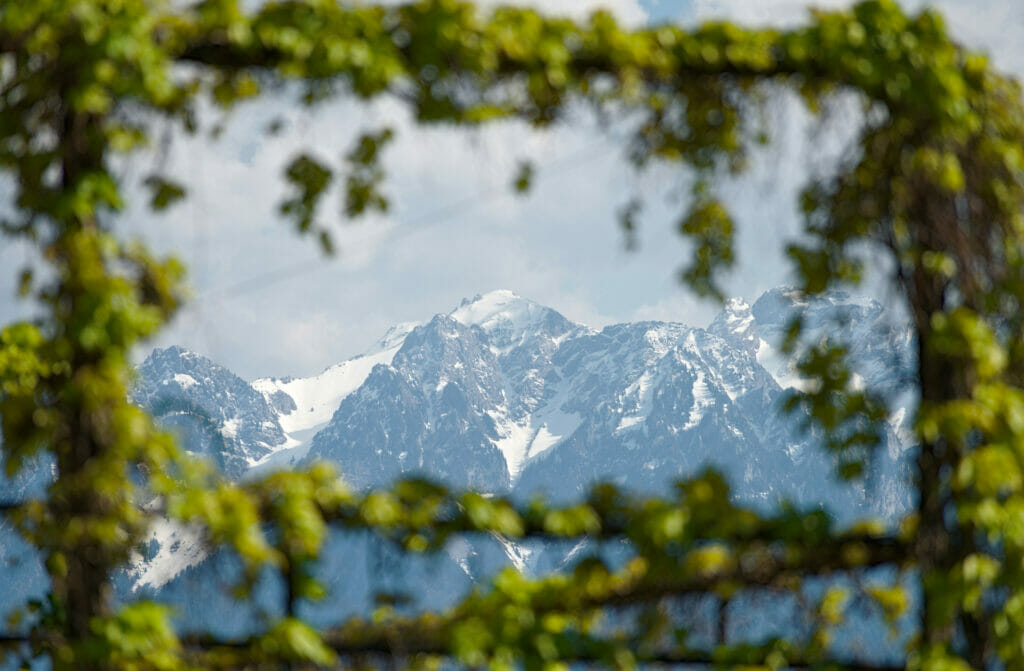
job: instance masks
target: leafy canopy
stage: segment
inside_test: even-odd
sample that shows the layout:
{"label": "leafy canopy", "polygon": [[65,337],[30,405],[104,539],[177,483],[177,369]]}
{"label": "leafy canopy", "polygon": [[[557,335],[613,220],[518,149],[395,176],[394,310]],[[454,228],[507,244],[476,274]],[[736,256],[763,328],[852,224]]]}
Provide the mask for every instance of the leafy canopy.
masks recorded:
{"label": "leafy canopy", "polygon": [[[468,665],[551,667],[588,660],[625,668],[645,660],[730,665],[857,667],[833,655],[829,635],[857,593],[892,621],[910,617],[914,629],[902,664],[913,668],[1024,667],[1024,408],[1021,300],[1024,295],[1024,126],[1019,85],[950,39],[936,12],[907,17],[892,1],[867,0],[846,11],[813,13],[807,26],[787,31],[751,30],[727,23],[623,30],[609,14],[597,13],[584,25],[507,7],[485,16],[463,1],[434,0],[386,8],[321,0],[271,2],[249,10],[233,0],[207,0],[191,5],[130,0],[39,0],[0,8],[0,166],[15,186],[2,230],[37,246],[50,266],[44,278],[23,277],[22,290],[45,310],[36,321],[9,325],[0,335],[0,405],[5,463],[11,475],[33,459],[51,459],[56,473],[44,499],[11,505],[6,512],[46,560],[51,594],[6,641],[14,649],[49,656],[55,668],[176,668],[304,663],[330,666],[352,656],[384,654],[418,664],[446,655]],[[406,481],[387,491],[354,495],[324,466],[243,485],[227,482],[188,457],[125,397],[131,383],[130,350],[172,316],[182,301],[182,267],[118,236],[115,225],[128,189],[113,169],[124,157],[152,146],[167,120],[189,133],[203,132],[196,106],[208,97],[224,108],[295,82],[308,106],[336,96],[399,98],[421,123],[480,124],[513,117],[540,126],[558,123],[569,105],[585,104],[635,121],[628,154],[638,166],[657,160],[687,166],[699,175],[678,229],[697,244],[682,278],[700,295],[719,296],[719,275],[732,264],[733,222],[715,192],[715,175],[743,169],[752,134],[748,112],[769,86],[797,90],[813,110],[838,93],[853,94],[866,109],[857,152],[804,192],[807,240],[789,251],[807,293],[861,280],[864,246],[888,255],[917,331],[917,511],[894,532],[867,527],[839,532],[822,514],[785,511],[767,517],[734,507],[720,478],[708,473],[683,483],[672,501],[636,501],[606,486],[577,507],[518,509],[508,502]],[[619,568],[585,560],[570,573],[530,580],[510,571],[448,613],[405,619],[387,611],[329,632],[317,632],[295,616],[295,604],[321,593],[310,571],[331,525],[370,529],[417,552],[436,548],[452,533],[627,538],[635,557]],[[249,579],[268,568],[281,572],[289,589],[279,620],[249,642],[178,638],[163,607],[143,602],[114,608],[109,577],[139,543],[157,514],[201,525],[212,544],[230,546],[244,561]],[[847,474],[855,477],[874,444],[885,405],[868,390],[855,389],[838,348],[826,341],[805,352],[802,371],[818,383],[791,404],[824,429]],[[705,596],[726,620],[731,599],[749,593],[812,595],[804,586],[816,576],[837,576],[812,607],[809,626],[782,640],[753,643],[732,639],[723,625],[714,647],[690,645],[662,598]],[[318,206],[335,181],[343,185],[345,218],[386,206],[378,157],[389,130],[364,135],[336,167],[302,154],[284,168],[294,192],[280,207],[299,232],[331,241]],[[164,174],[144,176],[155,211],[182,202],[186,190]],[[885,584],[861,579],[872,565],[897,569]],[[519,189],[529,186],[528,170],[515,178]]]}

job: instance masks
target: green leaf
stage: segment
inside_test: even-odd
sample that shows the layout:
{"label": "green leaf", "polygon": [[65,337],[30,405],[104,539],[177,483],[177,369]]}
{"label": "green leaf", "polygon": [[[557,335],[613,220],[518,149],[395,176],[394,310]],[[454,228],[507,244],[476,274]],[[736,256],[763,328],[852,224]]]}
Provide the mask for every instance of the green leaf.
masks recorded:
{"label": "green leaf", "polygon": [[160,176],[153,175],[147,178],[144,183],[149,189],[151,193],[150,202],[150,207],[156,211],[162,211],[174,204],[182,200],[186,194],[184,187],[177,183],[166,179]]}

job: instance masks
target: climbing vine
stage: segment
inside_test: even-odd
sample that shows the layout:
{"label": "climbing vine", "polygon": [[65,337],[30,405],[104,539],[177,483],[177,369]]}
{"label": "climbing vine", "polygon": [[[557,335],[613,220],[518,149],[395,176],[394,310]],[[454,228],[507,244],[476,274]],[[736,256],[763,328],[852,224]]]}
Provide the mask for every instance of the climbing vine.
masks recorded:
{"label": "climbing vine", "polygon": [[[812,13],[804,28],[755,31],[728,23],[624,29],[604,12],[581,24],[508,7],[486,15],[464,1],[430,0],[390,7],[324,1],[154,3],[141,0],[40,0],[0,6],[0,167],[14,188],[1,223],[5,234],[38,247],[48,272],[22,277],[22,290],[43,309],[40,317],[0,331],[0,410],[8,474],[37,459],[52,460],[54,478],[43,499],[15,503],[5,511],[45,560],[51,591],[3,641],[10,651],[49,657],[55,669],[239,667],[293,663],[328,666],[381,653],[416,665],[444,655],[470,666],[545,668],[590,660],[625,668],[644,661],[723,665],[858,667],[858,661],[835,658],[828,638],[857,589],[889,620],[915,619],[903,665],[913,668],[1019,668],[1024,665],[1024,337],[1024,121],[1019,84],[949,37],[937,12],[908,16],[892,1],[868,0],[844,11]],[[807,236],[789,252],[806,292],[860,280],[864,270],[854,251],[867,244],[892,258],[893,283],[905,297],[917,338],[916,511],[896,528],[834,529],[824,514],[783,511],[766,516],[734,506],[720,478],[708,473],[681,483],[675,499],[639,501],[606,486],[575,508],[530,507],[408,481],[388,490],[356,495],[323,466],[237,485],[193,461],[128,398],[131,348],[156,333],[181,305],[183,267],[116,233],[130,191],[113,167],[125,157],[152,147],[167,121],[186,133],[204,133],[197,107],[207,98],[227,110],[284,81],[296,83],[307,106],[335,97],[392,97],[408,105],[418,123],[478,125],[512,117],[539,126],[558,124],[570,104],[591,105],[634,122],[628,152],[633,162],[663,161],[697,171],[678,229],[696,244],[683,278],[699,295],[720,296],[720,276],[733,262],[733,221],[715,192],[716,176],[743,170],[751,136],[746,112],[764,83],[797,91],[814,110],[838,93],[855,95],[867,111],[855,155],[836,173],[809,184],[803,198]],[[634,557],[618,567],[587,559],[570,572],[532,580],[508,571],[449,612],[402,618],[392,614],[319,632],[296,617],[293,604],[321,593],[312,572],[330,526],[367,528],[413,552],[431,551],[455,533],[626,538]],[[159,515],[200,525],[211,545],[234,548],[251,576],[270,568],[285,575],[290,602],[279,620],[249,642],[178,637],[163,606],[144,602],[115,606],[110,581]],[[722,604],[750,589],[806,595],[805,581],[885,566],[896,570],[889,582],[830,588],[818,597],[809,629],[756,647],[721,635],[712,647],[691,647],[662,606],[663,597],[703,595]],[[826,342],[804,353],[802,373],[817,383],[791,405],[825,430],[846,474],[855,478],[876,441],[884,400],[854,386],[837,349]],[[335,179],[343,185],[346,219],[387,206],[378,151],[391,132],[366,134],[334,167],[305,154],[282,168],[294,191],[280,209],[301,234],[314,233],[329,250],[331,233],[317,206]],[[169,175],[145,175],[152,209],[171,208],[189,196]],[[616,611],[634,616],[638,628],[611,627]]]}

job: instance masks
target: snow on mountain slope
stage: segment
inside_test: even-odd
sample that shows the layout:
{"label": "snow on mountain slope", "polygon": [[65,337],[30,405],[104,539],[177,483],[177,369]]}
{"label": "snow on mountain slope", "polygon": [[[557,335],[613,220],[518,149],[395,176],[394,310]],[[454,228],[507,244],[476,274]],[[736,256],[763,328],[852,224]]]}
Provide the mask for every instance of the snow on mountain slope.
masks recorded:
{"label": "snow on mountain slope", "polygon": [[527,460],[532,459],[547,451],[572,434],[582,424],[583,418],[577,413],[564,409],[569,399],[568,390],[563,387],[557,391],[554,397],[541,409],[530,416],[531,426],[536,427],[527,454]]}
{"label": "snow on mountain slope", "polygon": [[[798,432],[794,419],[778,411],[787,387],[800,385],[789,362],[774,348],[795,309],[805,309],[812,331],[849,338],[865,385],[893,385],[906,368],[906,352],[914,349],[905,327],[887,327],[877,302],[836,294],[812,301],[787,288],[767,292],[752,305],[732,299],[706,330],[669,322],[620,323],[597,330],[572,322],[554,310],[504,290],[481,294],[422,324],[398,324],[367,352],[308,378],[262,379],[247,383],[193,353],[174,350],[158,352],[144,365],[137,400],[172,422],[201,413],[211,418],[219,442],[198,429],[182,437],[200,439],[230,477],[251,477],[309,459],[334,460],[355,488],[383,485],[401,476],[424,475],[455,487],[528,496],[542,491],[558,501],[576,498],[597,480],[609,480],[644,493],[660,491],[667,482],[713,464],[728,475],[742,500],[769,507],[782,498],[857,514],[896,515],[908,505],[900,481],[912,412],[894,412],[890,439],[874,478],[875,488],[841,489],[832,481],[833,464],[813,446],[817,438]],[[155,525],[147,549],[128,568],[136,589],[158,588],[203,562],[200,544],[185,528],[168,523]],[[462,576],[476,576],[479,546],[454,549],[449,559]],[[537,559],[526,548],[499,540],[502,560],[525,570]],[[838,313],[845,317],[834,329],[828,319]]]}
{"label": "snow on mountain slope", "polygon": [[[537,383],[540,390],[538,397],[525,403],[519,398],[518,412],[510,411],[507,402],[490,415],[497,427],[498,437],[494,442],[505,458],[510,478],[510,485],[514,486],[525,465],[569,436],[581,425],[583,418],[577,413],[564,408],[570,399],[571,389],[556,372],[547,379],[542,379]],[[543,377],[535,370],[530,370],[530,376],[536,378]],[[507,362],[499,357],[499,365]]]}
{"label": "snow on mountain slope", "polygon": [[[402,472],[421,471],[467,485],[466,477],[502,491],[513,484],[527,461],[563,439],[580,424],[580,418],[562,408],[567,396],[559,392],[557,376],[551,377],[551,357],[563,341],[591,330],[568,320],[554,310],[501,289],[466,300],[448,314],[440,314],[408,334],[384,374],[368,377],[365,386],[340,406],[330,425],[315,437],[310,456],[339,460],[345,473],[361,484],[375,482],[391,469],[383,464],[371,473],[349,457],[370,448],[375,459],[393,451]],[[467,470],[466,457],[488,453],[486,468],[481,461]],[[385,399],[400,399],[404,407],[385,409]],[[410,421],[413,416],[422,418],[421,425]],[[491,462],[497,456],[504,469]],[[401,448],[392,444],[401,436]]]}
{"label": "snow on mountain slope", "polygon": [[521,297],[511,290],[495,290],[484,294],[479,294],[470,300],[463,300],[459,307],[453,310],[449,315],[465,325],[477,325],[485,328],[503,321],[508,322],[523,331],[530,325],[537,313],[547,309]]}
{"label": "snow on mountain slope", "polygon": [[284,380],[272,378],[255,379],[251,385],[272,401],[278,392],[282,392],[292,399],[295,407],[278,415],[283,430],[290,434],[317,428],[327,423],[343,399],[363,383],[373,368],[379,364],[389,364],[398,350],[397,346],[371,355],[360,356],[330,367],[316,376]]}
{"label": "snow on mountain slope", "polygon": [[537,324],[549,313],[550,309],[523,298],[508,290],[497,290],[478,295],[470,300],[463,300],[459,306],[448,315],[466,326],[475,325],[490,333],[504,331],[521,337],[535,330]]}
{"label": "snow on mountain slope", "polygon": [[292,444],[278,422],[276,408],[245,381],[227,369],[198,354],[179,347],[153,350],[139,368],[139,378],[132,392],[133,401],[151,412],[165,428],[173,429],[188,450],[211,460],[229,477],[238,477],[270,454]]}
{"label": "snow on mountain slope", "polygon": [[509,290],[496,290],[483,294],[479,294],[472,299],[466,299],[453,311],[448,316],[467,326],[477,326],[486,333],[495,354],[500,356],[526,344],[539,334],[547,334],[557,342],[570,333],[587,328],[570,321],[553,309],[524,298]]}
{"label": "snow on mountain slope", "polygon": [[708,327],[708,331],[732,342],[746,351],[755,351],[760,342],[754,316],[748,303],[741,298],[731,298],[724,304],[723,309]]}
{"label": "snow on mountain slope", "polygon": [[379,364],[390,364],[408,334],[419,324],[415,322],[405,322],[392,327],[375,346],[363,354],[328,368],[317,375],[305,378],[263,378],[252,381],[253,388],[262,393],[278,410],[281,428],[292,437],[320,428],[329,421],[343,399],[362,385],[374,367]]}
{"label": "snow on mountain slope", "polygon": [[913,363],[907,358],[912,349],[908,329],[902,324],[889,323],[889,316],[878,302],[864,297],[856,297],[842,291],[834,291],[810,298],[792,287],[780,287],[765,292],[752,306],[738,298],[729,299],[707,330],[739,348],[754,354],[759,364],[772,375],[780,387],[808,391],[810,381],[800,375],[796,365],[796,357],[783,353],[780,348],[793,319],[800,315],[803,322],[802,344],[809,345],[825,338],[848,345],[851,360],[857,362],[857,378],[873,387],[889,385],[902,373],[911,369]]}
{"label": "snow on mountain slope", "polygon": [[[481,294],[423,324],[396,325],[371,350],[307,378],[259,379],[248,385],[213,367],[195,369],[196,355],[165,353],[166,364],[148,373],[162,379],[152,382],[185,398],[235,399],[238,409],[219,417],[219,432],[229,453],[237,442],[247,469],[255,473],[292,465],[309,456],[337,459],[349,477],[362,472],[369,483],[390,473],[461,474],[452,481],[466,487],[463,477],[494,491],[516,486],[524,469],[581,433],[589,446],[605,441],[628,451],[654,443],[656,434],[677,442],[709,421],[723,426],[726,435],[774,443],[780,439],[791,456],[804,451],[773,415],[769,420],[754,420],[749,431],[725,416],[742,408],[741,416],[769,411],[780,389],[803,386],[791,363],[774,348],[796,310],[803,310],[812,332],[822,332],[838,314],[839,326],[827,332],[853,339],[865,385],[889,384],[894,369],[886,357],[907,349],[908,341],[900,329],[881,331],[882,345],[871,335],[880,328],[882,309],[877,303],[837,292],[811,300],[790,288],[768,291],[752,305],[733,298],[706,330],[659,322],[611,325],[599,331],[571,322],[557,312],[504,289]],[[375,465],[357,463],[368,449]],[[277,430],[280,437],[255,432]],[[387,373],[371,375],[379,367]]]}
{"label": "snow on mountain slope", "polygon": [[138,552],[130,559],[127,571],[131,579],[132,591],[147,588],[157,589],[165,585],[186,569],[201,563],[209,556],[200,529],[165,519],[156,519],[151,527],[144,547],[152,553],[149,558]]}
{"label": "snow on mountain slope", "polygon": [[522,424],[514,422],[500,415],[495,416],[495,412],[487,414],[496,423],[498,436],[492,443],[500,450],[505,460],[510,482],[513,484],[521,471],[529,451],[533,436],[529,424]]}
{"label": "snow on mountain slope", "polygon": [[563,411],[558,402],[554,401],[515,422],[504,416],[492,416],[498,428],[498,437],[494,442],[505,458],[511,485],[514,485],[526,464],[573,433],[582,424],[582,418],[575,413]]}

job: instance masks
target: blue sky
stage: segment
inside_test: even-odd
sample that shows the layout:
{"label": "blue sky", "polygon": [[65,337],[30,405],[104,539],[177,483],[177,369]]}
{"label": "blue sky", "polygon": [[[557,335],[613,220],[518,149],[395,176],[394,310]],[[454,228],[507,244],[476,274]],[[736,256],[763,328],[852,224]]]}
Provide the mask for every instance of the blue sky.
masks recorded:
{"label": "blue sky", "polygon": [[652,22],[669,21],[674,21],[684,14],[689,7],[690,3],[685,1],[681,2],[678,0],[642,0],[640,4]]}
{"label": "blue sky", "polygon": [[[367,349],[392,323],[425,319],[455,307],[462,298],[504,287],[562,311],[568,317],[594,326],[635,319],[667,319],[705,325],[718,308],[691,298],[674,279],[687,250],[674,231],[685,190],[685,174],[661,167],[638,175],[624,164],[620,128],[602,129],[580,114],[550,131],[538,132],[512,122],[475,131],[415,127],[399,103],[384,100],[368,106],[341,101],[307,112],[283,96],[238,108],[219,140],[177,138],[166,163],[191,188],[189,201],[159,218],[138,207],[119,223],[119,228],[185,260],[196,297],[157,342],[180,344],[207,355],[245,377],[307,375]],[[788,278],[781,250],[800,231],[793,200],[807,175],[826,166],[849,138],[856,116],[840,114],[825,127],[812,122],[795,101],[783,99],[771,105],[775,143],[756,155],[750,174],[720,187],[739,224],[739,265],[728,284],[731,293],[751,299]],[[274,212],[283,191],[280,168],[300,150],[310,149],[335,162],[359,131],[386,126],[394,127],[398,137],[385,155],[392,211],[357,223],[341,223],[337,198],[328,201],[324,219],[334,231],[340,254],[334,260],[321,259],[314,241],[296,237]],[[667,20],[694,22],[717,17],[755,23],[795,23],[807,14],[802,3],[790,0],[535,0],[534,5],[583,17],[596,5],[608,6],[629,24]],[[955,36],[990,52],[1001,67],[1024,73],[1024,6],[999,0],[941,1]],[[625,251],[614,213],[636,193],[646,198],[637,251]],[[513,196],[507,187],[520,160],[532,159],[538,167],[534,190],[526,197]],[[10,300],[11,277],[0,279],[0,315],[20,312]],[[0,267],[18,267],[23,252],[9,245],[0,252]],[[259,131],[278,114],[286,119],[284,133],[268,139]],[[127,175],[145,174],[155,159],[140,156],[124,169]]]}

